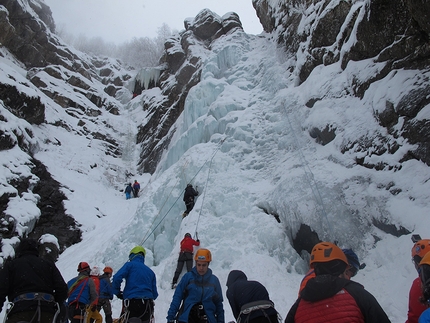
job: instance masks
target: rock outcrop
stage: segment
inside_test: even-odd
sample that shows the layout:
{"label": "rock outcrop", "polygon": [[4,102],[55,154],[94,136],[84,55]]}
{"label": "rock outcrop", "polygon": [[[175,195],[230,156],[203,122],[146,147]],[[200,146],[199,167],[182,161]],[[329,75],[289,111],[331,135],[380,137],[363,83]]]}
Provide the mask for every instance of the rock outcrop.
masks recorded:
{"label": "rock outcrop", "polygon": [[[351,88],[344,91],[352,91],[351,95],[362,98],[373,83],[389,78],[396,70],[405,69],[424,71],[430,68],[429,21],[430,3],[423,1],[345,1],[341,0],[299,1],[291,0],[280,3],[267,0],[253,0],[254,7],[265,31],[272,34],[285,51],[288,58],[295,62],[291,67],[297,77],[297,84],[304,83],[317,66],[339,64],[341,69],[345,69],[356,61],[369,60],[369,66],[379,66],[365,77],[359,76],[353,77]],[[413,93],[406,93],[399,103],[387,101],[385,109],[377,109],[374,116],[387,130],[393,138],[402,136],[418,147],[404,156],[405,159],[415,158],[430,165],[430,146],[429,119],[416,119],[419,112],[430,103],[430,88],[426,82],[422,82]],[[383,144],[375,138],[374,142],[368,138],[357,138],[356,142],[350,143],[348,147],[361,146],[363,150],[385,151],[389,149],[393,154],[399,146],[395,144]],[[320,129],[312,129],[311,136],[324,144],[335,138],[335,128],[331,123]],[[362,164],[371,168],[382,168],[386,165]],[[315,101],[306,104],[311,109]],[[332,134],[326,133],[329,128]],[[345,147],[345,152],[351,148]],[[357,160],[359,164],[363,161]]]}
{"label": "rock outcrop", "polygon": [[[201,58],[194,48],[210,50],[212,42],[227,33],[235,32],[235,30],[242,30],[242,26],[238,15],[234,13],[229,13],[221,17],[206,8],[200,12],[194,19],[184,20],[185,30],[178,35],[172,37],[165,42],[165,53],[161,60],[161,65],[158,69],[158,77],[141,77],[141,82],[136,82],[135,91],[156,87],[160,89],[163,101],[156,100],[149,94],[143,93],[142,101],[145,109],[149,114],[149,122],[139,127],[137,142],[142,148],[140,153],[139,168],[142,172],[153,173],[156,168],[164,149],[167,147],[174,132],[172,126],[184,109],[185,100],[190,89],[200,81],[201,65]],[[145,87],[142,83],[144,79],[152,80]],[[152,75],[153,70],[146,72]]]}

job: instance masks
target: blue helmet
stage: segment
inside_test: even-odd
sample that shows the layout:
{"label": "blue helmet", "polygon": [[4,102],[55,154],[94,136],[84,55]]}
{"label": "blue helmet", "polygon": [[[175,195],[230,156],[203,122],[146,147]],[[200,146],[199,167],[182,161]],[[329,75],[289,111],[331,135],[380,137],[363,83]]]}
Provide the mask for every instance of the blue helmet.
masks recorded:
{"label": "blue helmet", "polygon": [[355,252],[351,249],[342,249],[342,250],[346,256],[349,264],[353,267],[358,271],[360,268],[360,263],[358,257]]}

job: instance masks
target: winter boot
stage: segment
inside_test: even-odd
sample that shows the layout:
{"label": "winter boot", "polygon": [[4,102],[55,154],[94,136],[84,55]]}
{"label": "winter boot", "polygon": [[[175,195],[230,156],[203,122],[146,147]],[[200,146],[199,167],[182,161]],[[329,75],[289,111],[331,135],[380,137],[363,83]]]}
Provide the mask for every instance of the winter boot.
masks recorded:
{"label": "winter boot", "polygon": [[182,219],[186,217],[188,214],[186,211],[182,214]]}
{"label": "winter boot", "polygon": [[177,283],[172,283],[171,288],[171,289],[175,289],[177,287]]}

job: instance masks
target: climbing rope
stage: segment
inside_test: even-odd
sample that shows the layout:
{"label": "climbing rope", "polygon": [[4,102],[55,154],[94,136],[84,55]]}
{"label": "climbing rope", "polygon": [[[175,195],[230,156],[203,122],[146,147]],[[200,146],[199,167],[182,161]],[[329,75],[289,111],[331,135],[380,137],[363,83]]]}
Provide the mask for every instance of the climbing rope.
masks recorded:
{"label": "climbing rope", "polygon": [[[305,173],[305,177],[311,189],[316,202],[320,209],[320,212],[325,219],[327,223],[330,234],[333,238],[333,231],[332,226],[328,218],[324,202],[320,193],[320,191],[317,183],[316,183],[314,175],[304,155],[293,127],[287,111],[286,105],[284,103],[284,108],[286,117],[296,146],[298,151],[299,157]],[[295,120],[297,125],[297,120]]]}
{"label": "climbing rope", "polygon": [[[183,195],[179,195],[171,206],[164,215],[156,226],[149,232],[150,229],[148,229],[147,233],[142,240],[140,244],[141,245],[143,245],[151,235],[158,227],[163,221],[169,213],[179,199]],[[221,147],[223,143],[225,140],[225,138],[219,142],[217,148],[210,159],[212,165],[212,161],[215,155]],[[208,158],[203,164],[196,173],[191,179],[190,182],[192,182],[209,160]],[[164,206],[171,194],[173,190],[176,186],[179,180],[179,176],[177,180],[170,193],[166,199],[162,207]],[[150,227],[151,228],[159,214],[161,213],[161,207],[160,210],[157,215],[154,219]],[[184,164],[183,168],[186,165]],[[205,194],[203,197],[204,202],[204,198]],[[184,188],[183,193],[185,190]]]}
{"label": "climbing rope", "polygon": [[195,231],[196,236],[197,234],[197,230],[203,207],[208,184],[211,170],[211,167],[213,159],[218,151],[221,147],[226,138],[224,138],[224,139],[220,141],[219,147],[216,149],[211,158],[210,161],[207,178],[205,184],[205,186],[203,192],[203,197],[201,205],[202,205],[200,209],[197,221]]}

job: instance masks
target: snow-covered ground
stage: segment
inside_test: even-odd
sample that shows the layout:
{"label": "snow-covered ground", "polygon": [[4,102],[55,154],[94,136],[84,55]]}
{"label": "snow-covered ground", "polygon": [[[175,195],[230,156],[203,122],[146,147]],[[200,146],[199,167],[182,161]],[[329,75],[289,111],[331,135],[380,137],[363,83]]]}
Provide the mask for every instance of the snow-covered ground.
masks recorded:
{"label": "snow-covered ground", "polygon": [[[136,245],[143,245],[147,249],[146,264],[156,272],[159,297],[155,302],[155,317],[157,322],[164,322],[173,292],[170,287],[176,264],[180,241],[186,232],[198,237],[203,247],[211,250],[213,257],[210,267],[221,282],[225,294],[228,272],[239,268],[252,280],[258,280],[266,287],[283,319],[296,299],[300,281],[307,269],[307,262],[292,248],[292,241],[301,223],[307,223],[323,240],[338,241],[341,248],[353,248],[367,266],[354,278],[376,297],[393,323],[406,321],[408,294],[411,282],[417,275],[410,259],[411,242],[410,235],[397,237],[384,233],[371,225],[372,218],[385,218],[396,226],[402,226],[426,238],[430,237],[429,202],[430,168],[414,159],[403,163],[402,169],[377,171],[356,165],[354,159],[357,153],[352,149],[342,154],[340,149],[362,135],[372,135],[383,130],[374,119],[373,111],[382,107],[386,99],[396,102],[404,90],[422,76],[402,70],[388,80],[374,83],[362,101],[346,95],[352,74],[361,75],[377,68],[369,62],[350,64],[343,72],[336,64],[316,69],[304,84],[295,87],[297,77],[288,72],[289,60],[281,59],[278,50],[268,38],[237,32],[217,40],[211,52],[201,50],[205,58],[201,82],[190,91],[184,111],[176,124],[177,131],[155,174],[142,174],[126,179],[126,170],[135,173],[139,149],[133,145],[137,122],[145,119],[137,98],[125,106],[121,116],[110,116],[109,123],[124,132],[111,134],[122,142],[124,156],[120,160],[103,154],[97,143],[58,127],[40,126],[36,131],[41,149],[36,155],[64,187],[67,198],[66,209],[82,226],[84,240],[63,252],[57,264],[66,281],[75,276],[78,263],[84,261],[98,267],[111,266],[116,271],[127,261],[129,251]],[[328,121],[336,126],[336,138],[324,147],[309,136],[309,129],[324,126]],[[182,221],[184,188],[189,181],[201,192],[191,214]],[[127,200],[121,190],[127,181],[139,180],[142,190],[139,198]],[[405,141],[397,154],[379,156],[380,161],[397,166],[402,154],[410,147]],[[226,322],[235,319],[225,300]],[[311,98],[322,98],[311,109],[304,105]],[[120,313],[120,301],[114,298],[114,318]],[[389,192],[392,187],[402,189],[395,195]],[[68,145],[53,145],[54,138]],[[279,214],[280,223],[270,214]]]}

